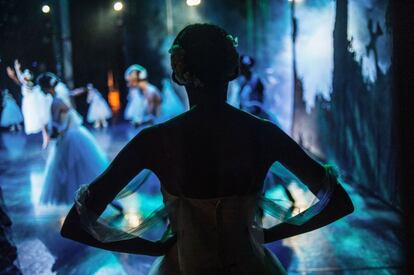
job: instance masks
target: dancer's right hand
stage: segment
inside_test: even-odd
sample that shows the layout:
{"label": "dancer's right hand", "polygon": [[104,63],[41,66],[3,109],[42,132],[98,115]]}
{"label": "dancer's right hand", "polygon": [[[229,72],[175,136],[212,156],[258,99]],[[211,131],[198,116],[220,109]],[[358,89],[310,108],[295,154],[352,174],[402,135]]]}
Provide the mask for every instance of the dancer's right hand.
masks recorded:
{"label": "dancer's right hand", "polygon": [[11,78],[15,77],[15,72],[12,68],[8,66],[6,69],[7,73],[7,75]]}

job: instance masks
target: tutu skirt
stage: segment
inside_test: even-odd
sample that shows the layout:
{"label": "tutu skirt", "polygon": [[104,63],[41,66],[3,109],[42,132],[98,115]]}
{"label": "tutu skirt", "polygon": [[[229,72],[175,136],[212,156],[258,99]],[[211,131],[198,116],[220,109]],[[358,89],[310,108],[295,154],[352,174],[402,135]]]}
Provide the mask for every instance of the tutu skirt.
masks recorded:
{"label": "tutu skirt", "polygon": [[23,117],[19,107],[18,106],[14,100],[10,99],[6,99],[4,103],[4,107],[2,112],[1,117],[0,125],[3,127],[8,127],[13,125],[18,124],[23,122]]}
{"label": "tutu skirt", "polygon": [[144,96],[142,96],[137,93],[134,94],[134,95],[129,98],[129,101],[125,109],[124,117],[125,119],[130,121],[139,123],[143,121],[147,108],[147,102]]}
{"label": "tutu skirt", "polygon": [[104,120],[109,119],[112,115],[111,109],[103,98],[99,96],[94,96],[94,97],[90,104],[88,111],[87,118],[88,123],[92,123],[98,120]]}
{"label": "tutu skirt", "polygon": [[45,180],[40,200],[41,204],[68,204],[73,203],[76,190],[83,184],[89,183],[104,171],[108,167],[109,162],[104,153],[97,144],[91,133],[83,126],[70,128],[52,144],[50,153],[47,162]]}
{"label": "tutu skirt", "polygon": [[40,132],[45,126],[48,122],[50,117],[50,110],[51,98],[47,97],[38,89],[34,89],[30,92],[25,92],[22,101],[22,111],[24,119],[24,128],[26,134],[35,134]]}
{"label": "tutu skirt", "polygon": [[169,80],[165,81],[164,80],[163,93],[163,99],[162,99],[160,120],[163,121],[170,119],[186,111],[183,103],[179,97],[174,90]]}

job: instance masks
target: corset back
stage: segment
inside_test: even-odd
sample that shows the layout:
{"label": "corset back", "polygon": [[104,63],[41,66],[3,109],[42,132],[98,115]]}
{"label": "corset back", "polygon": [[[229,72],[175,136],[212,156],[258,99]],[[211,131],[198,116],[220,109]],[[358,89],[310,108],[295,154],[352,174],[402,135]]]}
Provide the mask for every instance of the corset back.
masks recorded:
{"label": "corset back", "polygon": [[[208,199],[198,199],[174,196],[163,189],[164,202],[176,201],[176,207],[168,214],[172,231],[177,235],[177,245],[165,257],[164,261],[170,261],[169,265],[179,267],[179,274],[275,274],[266,269],[265,256],[268,252],[264,250],[261,226],[257,220],[259,194],[253,194],[245,196],[233,196]],[[168,271],[160,274],[168,274]]]}

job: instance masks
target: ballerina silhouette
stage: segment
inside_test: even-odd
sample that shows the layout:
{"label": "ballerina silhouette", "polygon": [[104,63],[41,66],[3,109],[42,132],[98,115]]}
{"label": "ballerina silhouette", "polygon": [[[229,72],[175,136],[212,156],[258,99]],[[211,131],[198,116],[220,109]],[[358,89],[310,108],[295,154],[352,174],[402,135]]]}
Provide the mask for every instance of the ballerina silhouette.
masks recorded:
{"label": "ballerina silhouette", "polygon": [[[186,27],[177,36],[170,51],[173,71],[173,80],[186,87],[191,106],[190,110],[168,121],[144,129],[126,145],[107,170],[90,184],[78,191],[76,202],[67,216],[61,231],[62,236],[99,248],[120,252],[161,256],[153,264],[150,274],[282,274],[286,272],[276,257],[263,244],[310,231],[328,224],[352,212],[353,206],[350,198],[338,182],[333,172],[310,157],[293,140],[274,124],[226,104],[227,83],[238,76],[239,59],[234,38],[218,26],[207,24],[194,24]],[[142,238],[138,231],[121,232],[99,223],[99,217],[107,206],[134,176],[144,168],[152,170],[160,179],[165,208],[156,215],[167,215],[169,222],[169,234],[159,241],[152,241]],[[283,209],[261,197],[264,179],[269,168],[275,161],[279,161],[298,177],[319,198],[319,202],[297,216],[287,216]],[[282,222],[265,230],[260,225],[259,207],[280,218]],[[141,228],[152,222],[143,221]]]}

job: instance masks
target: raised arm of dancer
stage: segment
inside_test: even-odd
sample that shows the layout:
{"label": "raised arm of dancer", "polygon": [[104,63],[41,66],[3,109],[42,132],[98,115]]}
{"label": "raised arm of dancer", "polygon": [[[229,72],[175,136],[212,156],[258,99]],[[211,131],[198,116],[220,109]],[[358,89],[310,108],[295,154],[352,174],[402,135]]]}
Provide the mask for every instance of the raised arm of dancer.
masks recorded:
{"label": "raised arm of dancer", "polygon": [[6,69],[7,73],[7,74],[11,80],[12,79],[18,86],[22,85],[22,84],[17,77],[15,72],[12,68],[8,66]]}
{"label": "raised arm of dancer", "polygon": [[[270,147],[267,151],[267,158],[271,164],[275,161],[279,161],[299,178],[303,183],[307,185],[311,192],[316,195],[323,185],[324,180],[329,176],[324,167],[310,157],[303,149],[278,127],[270,123],[266,123],[266,130],[269,140]],[[331,198],[326,206],[320,213],[301,225],[297,225],[286,223],[282,223],[265,230],[264,234],[265,242],[271,242],[296,235],[308,232],[319,228],[329,224],[353,212],[354,208],[351,199],[340,184],[335,185]]]}
{"label": "raised arm of dancer", "polygon": [[23,76],[21,69],[21,65],[17,59],[14,62],[14,67],[16,74],[17,78],[21,84],[26,84],[26,82]]}
{"label": "raised arm of dancer", "polygon": [[72,96],[78,96],[87,92],[87,90],[83,87],[79,87],[81,88],[76,88],[70,91],[69,95]]}
{"label": "raised arm of dancer", "polygon": [[[129,181],[143,169],[152,167],[154,142],[153,127],[142,130],[132,141],[125,146],[113,161],[107,170],[91,183],[88,188],[89,194],[86,200],[86,207],[98,215],[101,215],[105,208],[126,185]],[[171,238],[165,242],[154,242],[137,237],[133,239],[113,242],[103,243],[97,240],[82,228],[80,218],[74,205],[68,214],[61,230],[62,236],[88,245],[108,250],[136,254],[143,254],[156,256],[164,254],[175,242],[175,237]]]}

